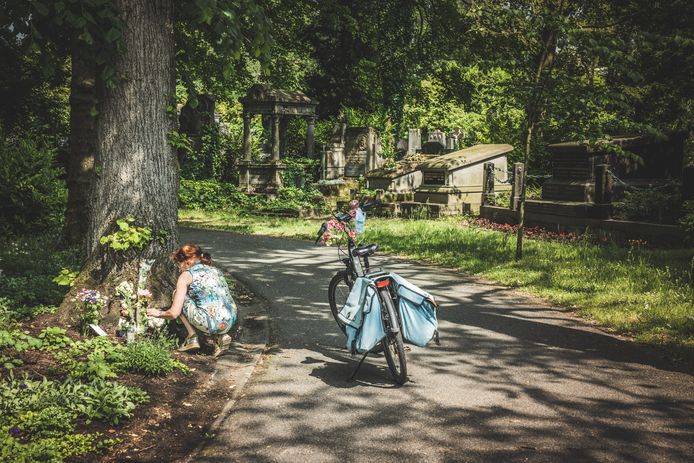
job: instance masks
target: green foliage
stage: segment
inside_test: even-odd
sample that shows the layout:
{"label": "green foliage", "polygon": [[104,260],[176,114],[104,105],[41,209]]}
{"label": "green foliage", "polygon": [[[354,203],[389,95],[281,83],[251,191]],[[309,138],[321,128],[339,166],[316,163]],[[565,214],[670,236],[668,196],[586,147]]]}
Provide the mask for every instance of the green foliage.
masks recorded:
{"label": "green foliage", "polygon": [[172,131],[168,133],[168,141],[170,145],[178,150],[181,150],[187,153],[191,153],[193,150],[193,142],[187,134],[181,133],[177,131]]}
{"label": "green foliage", "polygon": [[131,225],[136,221],[133,216],[128,217],[115,220],[119,230],[112,234],[102,236],[99,241],[101,245],[105,245],[116,251],[124,252],[132,248],[141,250],[150,242],[153,240],[152,230],[147,227],[139,227]]}
{"label": "green foliage", "polygon": [[614,208],[614,217],[629,220],[674,224],[680,215],[681,205],[681,195],[678,184],[673,184],[668,187],[633,189],[629,188],[624,191],[623,198],[613,204]]}
{"label": "green foliage", "polygon": [[317,181],[320,167],[320,160],[304,157],[288,157],[282,160],[287,167],[283,174],[284,186],[293,186],[299,188],[304,188],[311,183]]}
{"label": "green foliage", "polygon": [[[210,180],[198,181],[182,180],[179,192],[179,205],[182,209],[205,210],[211,211],[222,210],[248,214],[260,212],[266,212],[277,213],[290,211],[311,210],[317,209],[322,211],[326,208],[322,195],[319,191],[312,189],[304,189],[293,187],[286,187],[279,190],[276,198],[269,199],[263,196],[251,195],[239,192],[235,186],[227,183],[218,183]],[[296,166],[301,165],[300,161]]]}
{"label": "green foliage", "polygon": [[66,193],[64,182],[60,180],[61,170],[55,166],[55,151],[39,144],[30,138],[6,136],[0,128],[0,182],[3,186],[0,190],[0,233],[18,235],[41,230],[47,230],[57,226],[60,222],[66,199]]}
{"label": "green foliage", "polygon": [[456,128],[462,128],[460,142],[463,147],[481,143],[518,143],[520,139],[520,131],[524,113],[522,105],[513,93],[514,82],[512,74],[502,68],[496,67],[484,70],[476,65],[462,67],[456,62],[443,62],[426,78],[421,80],[404,106],[404,119],[407,127],[423,127],[450,131]]}
{"label": "green foliage", "polygon": [[146,339],[140,340],[128,345],[125,350],[123,360],[120,367],[128,371],[139,373],[149,376],[163,376],[168,374],[177,369],[187,373],[189,370],[185,365],[171,357],[170,352],[172,346],[171,342],[163,338],[156,338],[154,339]]}
{"label": "green foliage", "polygon": [[72,340],[66,335],[66,330],[59,327],[47,327],[41,331],[38,337],[42,342],[42,349],[49,350],[61,349],[69,346],[73,344]]}
{"label": "green foliage", "polygon": [[683,203],[682,208],[682,217],[679,219],[678,224],[684,231],[687,239],[690,243],[694,242],[694,200],[688,200]]}
{"label": "green foliage", "polygon": [[[115,439],[104,439],[102,433],[78,434],[61,434],[57,432],[55,437],[37,437],[29,441],[23,438],[23,430],[18,426],[0,427],[0,460],[16,463],[32,463],[36,462],[49,463],[63,463],[67,458],[78,457],[93,452],[102,453],[120,442]],[[12,436],[12,432],[19,432],[18,439]]]}
{"label": "green foliage", "polygon": [[11,349],[20,352],[31,349],[40,349],[43,345],[42,340],[15,329],[9,329],[0,329],[0,349]]}
{"label": "green foliage", "polygon": [[71,379],[88,381],[98,379],[116,378],[120,370],[120,366],[124,360],[125,347],[105,337],[97,337],[74,343],[67,349],[56,353],[55,358]]}
{"label": "green foliage", "polygon": [[93,338],[71,344],[68,349],[56,353],[55,356],[61,366],[67,373],[69,377],[78,380],[88,381],[115,378],[120,374],[127,372],[137,373],[149,376],[164,376],[177,369],[187,374],[188,369],[184,364],[172,358],[170,352],[174,346],[172,341],[163,336],[144,338],[128,345],[122,345],[104,337]]}
{"label": "green foliage", "polygon": [[147,394],[140,389],[121,385],[113,382],[96,380],[89,383],[83,383],[72,380],[61,382],[46,379],[38,380],[10,378],[0,383],[0,410],[2,414],[0,422],[3,426],[15,424],[22,414],[29,412],[36,412],[49,407],[56,407],[88,423],[96,420],[116,424],[125,418],[129,418],[138,404],[145,403],[148,399]]}
{"label": "green foliage", "polygon": [[198,181],[190,180],[181,180],[179,191],[179,207],[186,209],[217,210],[245,209],[253,206],[255,199],[239,192],[234,184],[226,183],[221,183],[210,180],[202,180]]}
{"label": "green foliage", "polygon": [[20,238],[10,238],[0,239],[0,299],[5,298],[7,311],[15,314],[13,318],[24,319],[55,310],[51,306],[59,304],[64,296],[64,289],[56,285],[52,280],[62,267],[79,267],[79,253],[74,249],[59,249],[59,237],[52,234],[42,234],[40,235],[26,235]]}
{"label": "green foliage", "polygon": [[67,286],[72,287],[79,273],[78,271],[73,271],[67,268],[63,267],[58,275],[51,280],[61,286]]}
{"label": "green foliage", "polygon": [[20,43],[23,47],[34,50],[38,49],[42,51],[42,67],[45,75],[52,75],[56,69],[56,59],[60,52],[66,53],[73,46],[80,46],[85,57],[94,63],[102,79],[109,85],[113,85],[116,77],[114,65],[115,59],[121,45],[121,36],[124,25],[114,4],[98,0],[76,1],[37,1],[7,0],[4,5],[6,14],[2,18],[1,26],[9,29],[23,37]]}

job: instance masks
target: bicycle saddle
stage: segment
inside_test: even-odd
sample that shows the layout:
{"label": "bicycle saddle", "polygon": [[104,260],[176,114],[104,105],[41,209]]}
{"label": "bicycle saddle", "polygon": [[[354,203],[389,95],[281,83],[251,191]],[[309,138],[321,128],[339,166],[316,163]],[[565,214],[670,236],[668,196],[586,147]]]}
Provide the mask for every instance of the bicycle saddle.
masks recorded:
{"label": "bicycle saddle", "polygon": [[369,244],[371,245],[366,245],[357,247],[352,250],[352,255],[355,257],[361,257],[367,255],[369,256],[374,254],[379,246],[376,244]]}

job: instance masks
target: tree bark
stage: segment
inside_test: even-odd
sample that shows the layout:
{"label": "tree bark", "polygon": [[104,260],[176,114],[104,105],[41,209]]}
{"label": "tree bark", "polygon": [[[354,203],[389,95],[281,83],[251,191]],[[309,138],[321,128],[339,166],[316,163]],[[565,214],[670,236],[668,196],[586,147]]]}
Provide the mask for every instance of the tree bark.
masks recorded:
{"label": "tree bark", "polygon": [[[116,4],[125,24],[122,37],[122,50],[114,64],[117,76],[111,87],[102,81],[98,87],[98,114],[96,118],[96,140],[95,175],[91,190],[89,216],[86,232],[87,261],[72,292],[66,297],[60,312],[64,321],[73,318],[69,306],[74,292],[83,287],[97,288],[112,296],[114,286],[125,280],[137,284],[138,267],[143,259],[155,259],[148,287],[154,292],[156,306],[165,305],[170,298],[175,272],[167,257],[177,240],[177,212],[178,174],[176,154],[168,139],[168,134],[176,128],[175,117],[166,108],[175,104],[175,85],[173,17],[173,0],[116,0]],[[115,220],[129,216],[135,217],[135,226],[149,227],[156,238],[142,250],[112,251],[99,244],[100,237],[117,231]],[[105,310],[105,323],[114,322],[118,317],[118,307],[114,303],[112,308]]]}
{"label": "tree bark", "polygon": [[[533,138],[542,108],[542,103],[546,82],[546,74],[550,74],[556,57],[556,50],[559,32],[555,25],[546,24],[543,30],[541,39],[542,49],[539,51],[530,100],[526,106],[526,127],[524,145],[524,161],[525,173],[521,187],[519,202],[519,211],[516,250],[515,259],[521,260],[523,252],[523,239],[525,220],[525,205],[527,181],[529,170],[529,165]],[[556,12],[558,16],[562,15],[564,10],[564,0],[550,0],[547,5]]]}
{"label": "tree bark", "polygon": [[68,196],[64,229],[64,239],[67,245],[82,245],[86,237],[86,226],[88,219],[89,196],[94,170],[94,158],[96,150],[96,118],[90,113],[96,102],[96,77],[95,66],[82,56],[82,51],[79,46],[74,46],[71,55],[70,121],[69,156],[67,164],[67,182]]}

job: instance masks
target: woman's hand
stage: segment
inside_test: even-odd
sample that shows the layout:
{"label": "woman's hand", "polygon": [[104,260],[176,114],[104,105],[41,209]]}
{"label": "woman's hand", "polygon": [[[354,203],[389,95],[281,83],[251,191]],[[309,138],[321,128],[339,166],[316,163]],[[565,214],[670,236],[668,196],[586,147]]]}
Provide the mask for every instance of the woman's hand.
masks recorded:
{"label": "woman's hand", "polygon": [[147,309],[146,313],[148,317],[160,317],[160,316],[162,312],[161,310],[152,308],[148,308],[150,309]]}

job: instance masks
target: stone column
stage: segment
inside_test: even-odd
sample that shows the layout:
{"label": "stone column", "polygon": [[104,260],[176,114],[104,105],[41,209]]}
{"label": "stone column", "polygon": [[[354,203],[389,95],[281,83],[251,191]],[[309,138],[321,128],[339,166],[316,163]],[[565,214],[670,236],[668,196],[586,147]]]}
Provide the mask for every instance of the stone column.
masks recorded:
{"label": "stone column", "polygon": [[280,155],[280,116],[275,113],[272,117],[272,149],[271,147],[272,159],[274,161],[279,161]]}
{"label": "stone column", "polygon": [[315,138],[315,126],[316,116],[309,116],[308,119],[307,131],[306,140],[306,151],[307,157],[312,158],[314,154]]}
{"label": "stone column", "polygon": [[486,162],[483,166],[483,189],[482,193],[481,206],[485,206],[492,205],[494,198],[495,176],[494,163],[490,162]]}
{"label": "stone column", "polygon": [[594,209],[596,218],[603,219],[609,219],[611,215],[611,204],[612,182],[612,177],[609,171],[609,157],[606,155],[598,155],[595,159],[594,171],[595,189]]}
{"label": "stone column", "polygon": [[511,192],[511,197],[509,207],[512,211],[517,211],[519,207],[520,201],[521,192],[523,183],[523,178],[525,174],[525,168],[524,163],[519,162],[514,164],[512,189]]}
{"label": "stone column", "polygon": [[408,145],[407,154],[414,154],[417,150],[421,150],[422,143],[421,142],[421,134],[420,129],[416,128],[412,129],[411,127],[408,134]]}
{"label": "stone column", "polygon": [[251,114],[244,112],[243,115],[243,153],[245,161],[251,161]]}

